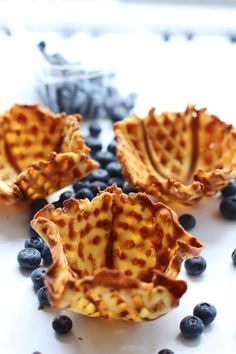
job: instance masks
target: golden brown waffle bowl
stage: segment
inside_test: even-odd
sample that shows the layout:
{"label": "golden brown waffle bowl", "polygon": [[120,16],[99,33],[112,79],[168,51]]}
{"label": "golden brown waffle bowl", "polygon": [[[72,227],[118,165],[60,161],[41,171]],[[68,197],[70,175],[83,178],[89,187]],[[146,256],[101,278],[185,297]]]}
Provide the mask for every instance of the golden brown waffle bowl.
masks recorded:
{"label": "golden brown waffle bowl", "polygon": [[54,114],[50,110],[44,109],[37,105],[20,105],[16,104],[9,110],[0,115],[0,200],[11,202],[27,199],[36,199],[44,197],[85,176],[98,167],[97,162],[88,158],[88,154],[90,150],[85,144],[80,131],[80,125],[81,115]]}
{"label": "golden brown waffle bowl", "polygon": [[193,204],[205,196],[210,196],[223,188],[232,179],[236,177],[236,131],[234,127],[223,122],[215,116],[207,113],[205,108],[198,110],[190,104],[184,112],[178,113],[165,112],[157,116],[154,109],[150,110],[147,116],[143,120],[134,114],[123,121],[118,122],[114,125],[114,129],[117,142],[117,157],[121,164],[123,173],[130,184],[165,201],[173,201],[184,204]]}
{"label": "golden brown waffle bowl", "polygon": [[96,195],[92,201],[71,199],[64,202],[64,208],[55,209],[54,205],[49,205],[37,213],[33,220],[31,225],[48,244],[52,252],[53,262],[46,274],[45,282],[48,288],[48,294],[51,305],[57,309],[67,309],[87,316],[136,321],[153,320],[163,315],[178,305],[179,300],[186,290],[186,282],[176,279],[182,262],[187,257],[197,255],[201,251],[202,246],[199,241],[184,230],[178,222],[176,214],[162,203],[155,203],[144,193],[131,193],[127,195],[114,185]]}

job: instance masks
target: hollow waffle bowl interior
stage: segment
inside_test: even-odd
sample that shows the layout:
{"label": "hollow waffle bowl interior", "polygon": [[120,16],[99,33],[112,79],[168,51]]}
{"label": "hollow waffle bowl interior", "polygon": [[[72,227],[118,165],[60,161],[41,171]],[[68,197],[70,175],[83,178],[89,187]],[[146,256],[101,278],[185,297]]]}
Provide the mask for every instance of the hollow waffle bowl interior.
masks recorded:
{"label": "hollow waffle bowl interior", "polygon": [[44,197],[85,176],[98,167],[98,164],[93,160],[88,159],[88,154],[90,150],[85,144],[80,131],[80,123],[81,117],[77,115],[55,114],[48,110],[44,109],[37,105],[16,105],[9,110],[0,115],[0,201],[3,200],[13,202],[24,199],[35,199]]}
{"label": "hollow waffle bowl interior", "polygon": [[223,122],[216,116],[208,114],[205,109],[198,110],[190,104],[185,111],[181,113],[165,112],[157,116],[154,109],[150,110],[147,116],[143,119],[134,114],[122,121],[116,123],[114,127],[117,143],[117,155],[122,167],[123,174],[132,185],[165,201],[173,201],[185,204],[195,203],[205,196],[210,196],[224,187],[232,179],[236,177],[236,131],[234,127]]}
{"label": "hollow waffle bowl interior", "polygon": [[198,240],[184,230],[178,222],[176,214],[162,203],[155,203],[144,193],[131,193],[127,195],[114,185],[99,193],[92,201],[70,199],[64,203],[64,208],[55,209],[54,205],[49,205],[37,213],[32,222],[32,226],[43,238],[50,247],[53,258],[53,262],[46,274],[45,282],[48,288],[49,300],[54,308],[67,309],[87,316],[135,321],[152,320],[162,316],[177,305],[181,297],[186,290],[186,282],[176,279],[182,262],[184,258],[198,254],[203,247]]}

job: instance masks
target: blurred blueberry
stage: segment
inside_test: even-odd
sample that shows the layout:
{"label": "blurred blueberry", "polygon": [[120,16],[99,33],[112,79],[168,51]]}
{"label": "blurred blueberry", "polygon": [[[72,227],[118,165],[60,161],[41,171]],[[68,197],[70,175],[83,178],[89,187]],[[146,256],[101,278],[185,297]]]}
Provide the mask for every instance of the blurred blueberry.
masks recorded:
{"label": "blurred blueberry", "polygon": [[76,194],[76,199],[86,199],[86,198],[90,200],[92,200],[94,196],[94,195],[90,189],[86,188],[83,188],[79,190]]}
{"label": "blurred blueberry", "polygon": [[118,187],[123,188],[123,183],[124,183],[123,179],[122,179],[118,177],[111,177],[108,181],[108,185],[111,185],[115,183]]}
{"label": "blurred blueberry", "polygon": [[110,162],[115,161],[116,159],[112,153],[108,151],[101,151],[97,152],[94,156],[94,159],[99,162],[102,168],[106,167],[106,165]]}

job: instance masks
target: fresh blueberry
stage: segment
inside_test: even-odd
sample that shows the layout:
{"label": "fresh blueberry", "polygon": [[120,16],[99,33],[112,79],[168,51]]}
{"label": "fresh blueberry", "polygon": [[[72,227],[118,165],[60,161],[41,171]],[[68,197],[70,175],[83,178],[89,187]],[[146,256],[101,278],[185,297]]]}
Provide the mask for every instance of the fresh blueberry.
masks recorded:
{"label": "fresh blueberry", "polygon": [[100,125],[97,123],[96,122],[92,123],[89,127],[89,132],[92,137],[98,137],[100,134],[102,130]]}
{"label": "fresh blueberry", "polygon": [[130,185],[129,184],[126,180],[123,184],[123,192],[127,194],[130,193],[137,193],[138,191],[136,188]]}
{"label": "fresh blueberry", "polygon": [[32,236],[28,238],[27,238],[24,245],[26,249],[27,248],[34,248],[40,251],[40,253],[43,248],[45,244],[41,237],[37,236]]}
{"label": "fresh blueberry", "polygon": [[49,247],[47,246],[49,245],[44,244],[44,248],[41,251],[41,256],[45,265],[51,265],[53,261],[51,252]]}
{"label": "fresh blueberry", "polygon": [[73,192],[71,191],[66,191],[62,193],[59,198],[59,201],[62,203],[66,200],[71,198],[73,196]]}
{"label": "fresh blueberry", "polygon": [[113,122],[116,122],[122,120],[127,117],[128,113],[128,111],[126,107],[123,106],[125,105],[120,104],[116,106],[114,106],[112,111],[110,117]]}
{"label": "fresh blueberry", "polygon": [[35,199],[37,200],[33,200],[30,205],[30,209],[29,216],[30,220],[32,220],[36,212],[43,208],[44,206],[48,204],[47,200],[45,199]]}
{"label": "fresh blueberry", "polygon": [[40,237],[38,233],[30,226],[29,231],[29,233],[31,237]]}
{"label": "fresh blueberry", "polygon": [[193,339],[199,337],[202,333],[204,329],[204,324],[202,320],[198,317],[194,316],[185,316],[180,323],[180,330],[183,336],[189,339]]}
{"label": "fresh blueberry", "polygon": [[157,354],[174,354],[174,352],[172,350],[168,349],[164,349],[160,350]]}
{"label": "fresh blueberry", "polygon": [[98,140],[92,137],[89,136],[84,139],[86,144],[91,150],[91,151],[93,154],[100,151],[102,148],[102,143]]}
{"label": "fresh blueberry", "polygon": [[52,204],[55,206],[56,210],[58,208],[63,208],[63,202],[60,201],[60,200],[56,200],[58,201],[54,201]]}
{"label": "fresh blueberry", "polygon": [[108,144],[107,149],[107,150],[113,154],[114,155],[116,155],[116,141],[114,140]]}
{"label": "fresh blueberry", "polygon": [[184,214],[180,216],[178,220],[179,220],[179,222],[186,231],[191,231],[189,230],[193,229],[196,224],[196,220],[195,217],[190,214]]}
{"label": "fresh blueberry", "polygon": [[196,256],[185,260],[184,265],[186,270],[189,275],[196,276],[201,274],[205,271],[207,264],[205,259],[201,256]]}
{"label": "fresh blueberry", "polygon": [[47,292],[47,288],[48,287],[44,286],[40,288],[39,289],[37,292],[37,296],[40,306],[44,307],[45,306],[50,306],[50,304],[48,298]]}
{"label": "fresh blueberry", "polygon": [[232,253],[231,257],[234,265],[236,265],[236,248]]}
{"label": "fresh blueberry", "polygon": [[17,260],[21,268],[25,269],[32,270],[39,267],[41,260],[41,255],[39,251],[37,249],[33,248],[25,248],[18,253]]}
{"label": "fresh blueberry", "polygon": [[98,181],[107,182],[109,178],[110,177],[108,172],[107,171],[107,170],[100,168],[92,172],[89,176],[89,178],[88,176],[90,182]]}
{"label": "fresh blueberry", "polygon": [[47,268],[45,267],[40,267],[33,270],[33,272],[31,274],[31,279],[35,289],[37,289],[37,290],[44,286],[44,282],[45,274],[47,270]]}
{"label": "fresh blueberry", "polygon": [[228,185],[221,190],[221,193],[223,197],[227,197],[236,195],[236,180],[232,180],[234,181],[230,181]]}
{"label": "fresh blueberry", "polygon": [[74,192],[77,193],[80,189],[84,188],[88,188],[89,186],[89,181],[86,179],[84,179],[80,181],[76,181],[73,185]]}
{"label": "fresh blueberry", "polygon": [[98,192],[98,187],[100,190],[104,190],[107,186],[106,183],[105,183],[101,181],[95,181],[91,183],[89,187],[91,191],[94,194],[92,195],[96,195]]}
{"label": "fresh blueberry", "polygon": [[193,315],[198,317],[203,321],[204,325],[207,325],[211,323],[215,318],[217,314],[217,312],[216,308],[212,305],[208,303],[204,303],[200,303],[197,305],[196,305],[193,311]]}
{"label": "fresh blueberry", "polygon": [[52,326],[56,333],[59,334],[65,334],[71,331],[73,323],[72,322],[72,321],[68,316],[64,315],[57,315],[54,319],[52,323]]}
{"label": "fresh blueberry", "polygon": [[232,196],[229,197],[225,198],[224,198],[220,204],[220,211],[225,218],[229,220],[236,220],[236,195]]}
{"label": "fresh blueberry", "polygon": [[115,156],[110,152],[108,151],[101,151],[97,152],[94,156],[94,159],[99,162],[102,168],[106,167],[107,164],[111,162],[116,160]]}
{"label": "fresh blueberry", "polygon": [[122,177],[122,172],[121,167],[119,163],[120,162],[113,161],[115,162],[111,162],[107,164],[106,169],[112,178],[113,177]]}
{"label": "fresh blueberry", "polygon": [[122,179],[118,177],[111,177],[108,181],[108,185],[111,185],[115,183],[119,188],[123,188],[123,183],[124,183],[123,179]]}
{"label": "fresh blueberry", "polygon": [[79,190],[76,194],[76,199],[86,199],[86,198],[90,200],[92,200],[94,196],[94,195],[90,189],[86,188],[83,188]]}

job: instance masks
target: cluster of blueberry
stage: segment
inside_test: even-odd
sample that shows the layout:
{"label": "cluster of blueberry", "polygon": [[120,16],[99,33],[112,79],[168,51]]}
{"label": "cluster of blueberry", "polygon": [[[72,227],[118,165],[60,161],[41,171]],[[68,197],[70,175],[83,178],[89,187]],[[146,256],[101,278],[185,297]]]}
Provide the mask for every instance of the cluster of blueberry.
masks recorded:
{"label": "cluster of blueberry", "polygon": [[74,64],[68,62],[60,53],[48,54],[46,48],[46,43],[42,40],[38,45],[40,51],[48,63],[52,64],[50,80],[43,78],[43,83],[40,92],[45,104],[56,112],[65,112],[69,114],[78,113],[82,114],[85,119],[106,118],[116,121],[122,119],[128,115],[133,108],[136,100],[136,93],[131,93],[126,97],[122,97],[118,90],[114,87],[108,84],[115,75],[112,72],[108,73],[101,71],[91,71],[85,70],[79,62]]}

